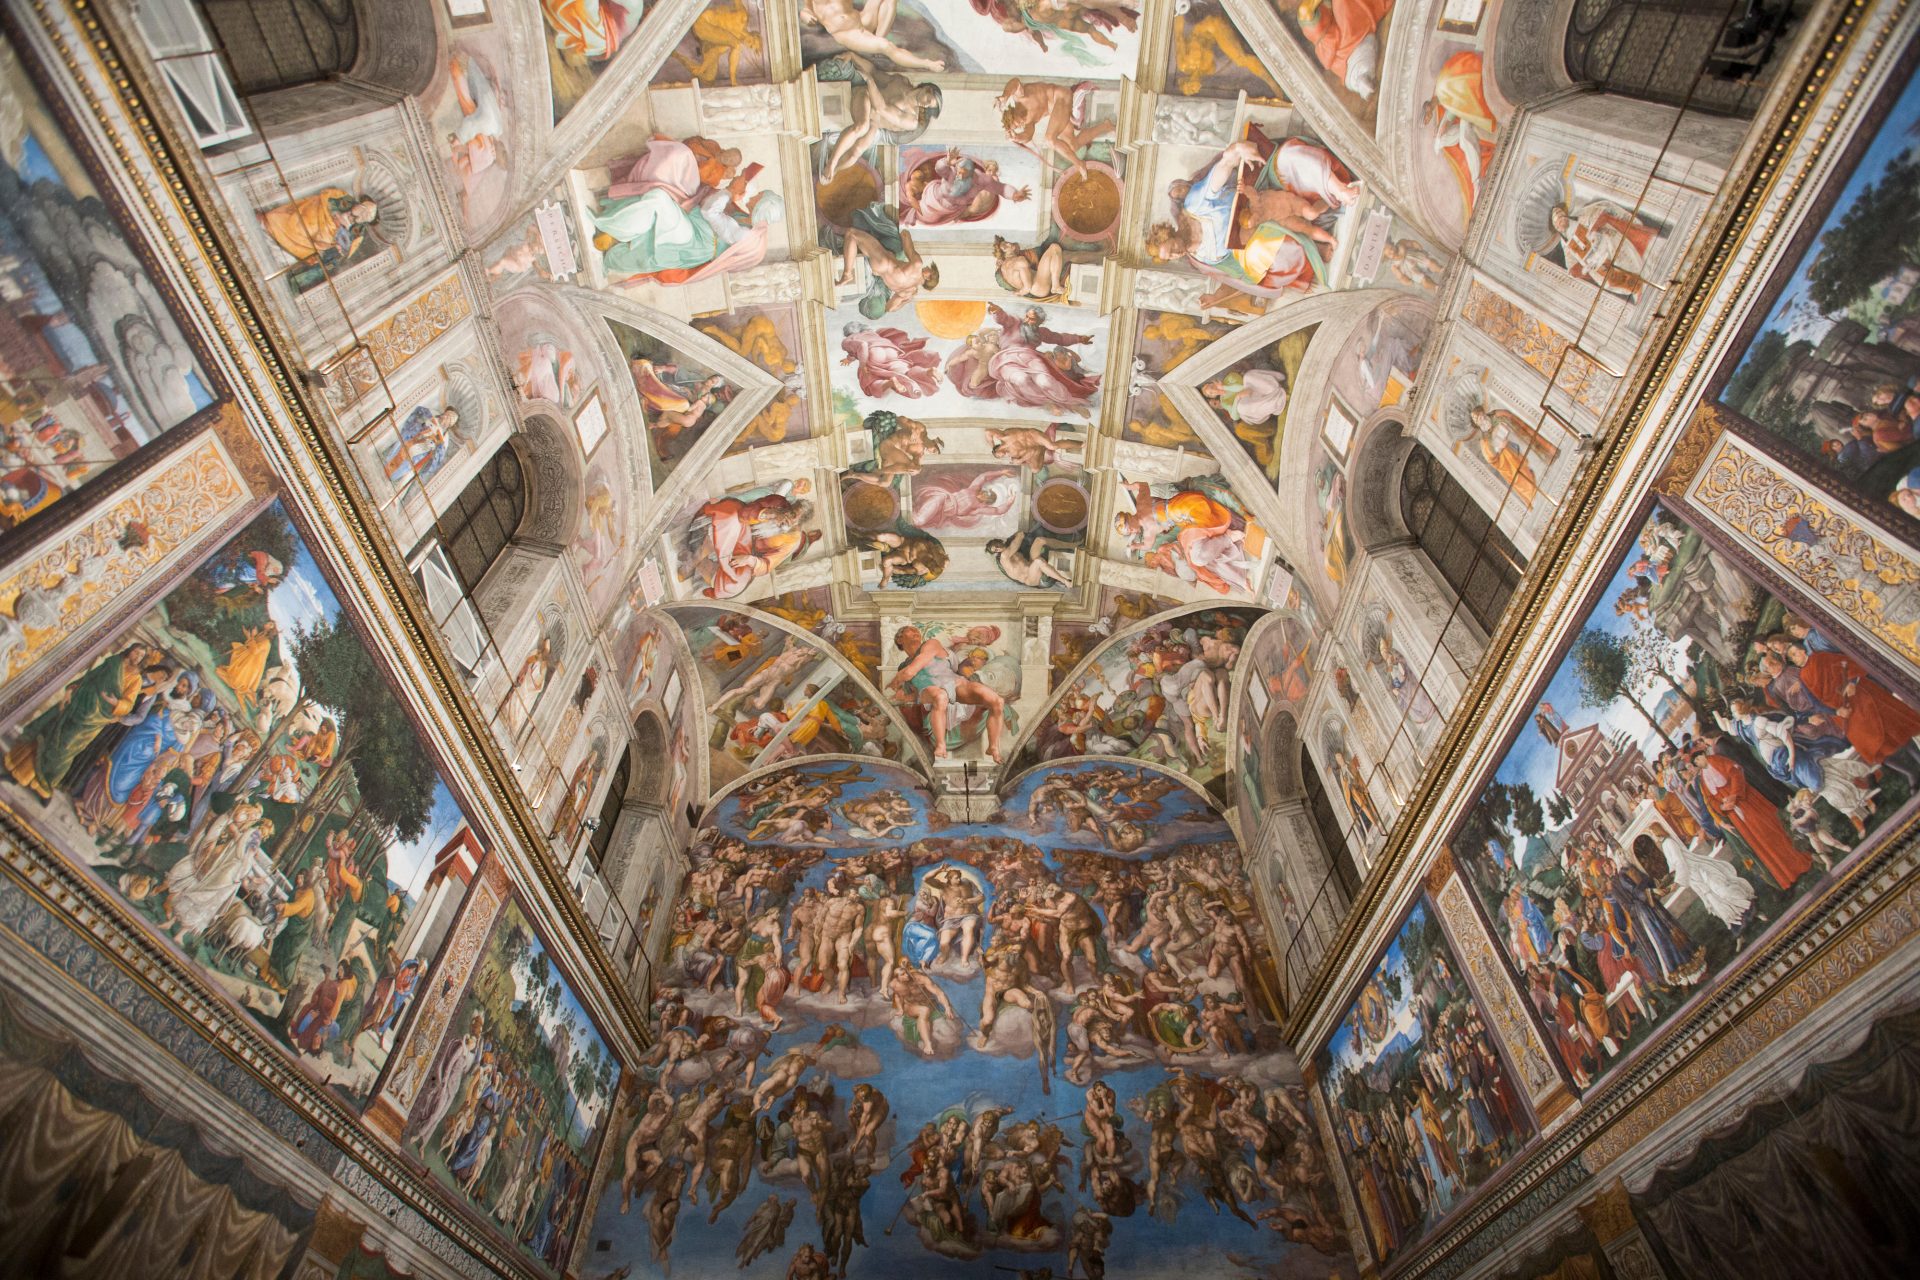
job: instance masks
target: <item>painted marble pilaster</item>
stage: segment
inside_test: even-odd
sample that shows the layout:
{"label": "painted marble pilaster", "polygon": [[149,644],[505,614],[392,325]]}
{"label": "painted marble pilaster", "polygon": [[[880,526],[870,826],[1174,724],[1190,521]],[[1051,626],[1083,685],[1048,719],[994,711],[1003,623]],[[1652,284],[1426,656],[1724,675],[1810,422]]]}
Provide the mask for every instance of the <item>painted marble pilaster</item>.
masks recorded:
{"label": "painted marble pilaster", "polygon": [[412,1106],[494,922],[507,896],[506,874],[497,861],[490,860],[484,864],[467,905],[441,958],[440,979],[429,992],[424,1007],[417,1017],[378,1098],[376,1111],[392,1111],[403,1119]]}
{"label": "painted marble pilaster", "polygon": [[1544,1126],[1564,1111],[1574,1100],[1552,1064],[1545,1042],[1524,1007],[1470,901],[1469,894],[1449,856],[1443,855],[1429,874],[1428,887],[1439,910],[1442,925],[1466,969],[1468,981],[1489,1016],[1490,1024],[1513,1062],[1530,1101]]}
{"label": "painted marble pilaster", "polygon": [[1305,1062],[1301,1068],[1303,1082],[1308,1092],[1308,1107],[1314,1118],[1318,1137],[1330,1167],[1337,1171],[1332,1179],[1347,1231],[1347,1239],[1363,1276],[1378,1276],[1377,1271],[1357,1204],[1347,1178],[1341,1168],[1340,1151],[1326,1106],[1320,1101],[1316,1068],[1312,1062]]}
{"label": "painted marble pilaster", "polygon": [[1617,1280],[1670,1280],[1635,1219],[1625,1185],[1616,1179],[1591,1201],[1576,1210],[1601,1246]]}

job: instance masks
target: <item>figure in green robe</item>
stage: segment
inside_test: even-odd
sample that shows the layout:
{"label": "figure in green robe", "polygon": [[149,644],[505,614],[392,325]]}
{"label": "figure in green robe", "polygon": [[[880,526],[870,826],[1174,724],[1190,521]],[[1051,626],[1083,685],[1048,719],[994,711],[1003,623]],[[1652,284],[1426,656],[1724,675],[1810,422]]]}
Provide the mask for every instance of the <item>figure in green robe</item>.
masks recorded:
{"label": "figure in green robe", "polygon": [[80,756],[109,725],[134,712],[144,688],[143,668],[156,653],[148,646],[137,643],[118,653],[106,656],[68,686],[63,697],[23,726],[18,740],[3,756],[8,772],[20,785],[30,788],[42,801],[48,800]]}

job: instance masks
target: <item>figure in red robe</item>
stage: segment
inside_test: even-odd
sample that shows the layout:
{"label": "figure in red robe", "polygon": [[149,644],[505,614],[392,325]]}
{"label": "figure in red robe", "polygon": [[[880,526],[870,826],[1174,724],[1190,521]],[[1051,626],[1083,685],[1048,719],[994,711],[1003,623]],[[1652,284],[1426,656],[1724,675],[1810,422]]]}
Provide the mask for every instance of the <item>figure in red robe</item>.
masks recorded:
{"label": "figure in red robe", "polygon": [[1862,760],[1877,768],[1910,744],[1920,732],[1920,714],[1871,676],[1854,659],[1830,650],[1809,653],[1801,666],[1801,677],[1809,692],[1835,711],[1844,724],[1846,737]]}
{"label": "figure in red robe", "polygon": [[1774,804],[1750,785],[1741,766],[1731,758],[1710,753],[1701,758],[1699,780],[1704,797],[1717,818],[1733,826],[1780,889],[1789,889],[1812,868],[1811,858],[1793,843]]}

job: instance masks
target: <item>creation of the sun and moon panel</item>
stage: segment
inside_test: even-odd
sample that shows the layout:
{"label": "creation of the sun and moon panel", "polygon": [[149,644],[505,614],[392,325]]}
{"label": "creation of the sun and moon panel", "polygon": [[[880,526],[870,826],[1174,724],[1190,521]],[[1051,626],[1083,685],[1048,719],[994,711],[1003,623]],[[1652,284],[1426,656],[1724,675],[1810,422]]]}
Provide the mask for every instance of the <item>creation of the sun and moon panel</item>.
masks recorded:
{"label": "creation of the sun and moon panel", "polygon": [[[1231,769],[1265,712],[1311,675],[1307,640],[1338,607],[1355,547],[1346,514],[1349,456],[1360,423],[1409,397],[1444,272],[1465,231],[1505,108],[1487,73],[1493,5],[1382,0],[808,0],[787,4],[494,3],[458,20],[431,116],[469,241],[479,246],[521,409],[572,422],[585,457],[585,516],[574,548],[593,608],[614,617],[622,685],[656,692],[674,652],[689,652],[707,732],[675,760],[721,797],[697,835],[657,1011],[660,1039],[605,1136],[615,1148],[582,1274],[929,1275],[1353,1275],[1297,1064],[1280,1040],[1272,956],[1224,812],[1259,779]],[[390,483],[431,489],[464,445],[445,405],[426,405],[381,445]],[[1463,413],[1455,453],[1499,482],[1536,487],[1552,460],[1487,427]],[[1278,610],[1276,680],[1237,716],[1228,690],[1258,626]],[[1371,669],[1405,675],[1388,612]],[[538,649],[517,671],[544,680]]]}

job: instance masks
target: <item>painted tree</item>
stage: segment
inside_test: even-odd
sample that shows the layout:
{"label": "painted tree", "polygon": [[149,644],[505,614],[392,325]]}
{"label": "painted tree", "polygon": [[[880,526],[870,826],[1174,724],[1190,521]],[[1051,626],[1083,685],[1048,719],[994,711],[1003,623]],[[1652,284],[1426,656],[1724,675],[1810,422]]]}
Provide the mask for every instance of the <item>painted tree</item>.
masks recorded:
{"label": "painted tree", "polygon": [[[1490,910],[1503,894],[1508,883],[1528,879],[1521,865],[1525,840],[1545,833],[1546,812],[1531,785],[1525,782],[1509,783],[1497,781],[1490,782],[1466,813],[1454,839],[1454,849],[1479,871],[1469,878],[1480,888]],[[1504,851],[1505,868],[1498,866],[1488,846],[1496,844]]]}
{"label": "painted tree", "polygon": [[546,987],[551,974],[551,961],[543,949],[536,949],[527,963],[527,968],[530,979],[528,994],[528,1003],[543,1002]]}
{"label": "painted tree", "polygon": [[352,767],[359,805],[405,843],[418,839],[426,830],[432,813],[437,773],[404,709],[351,624],[342,616],[316,624],[294,642],[294,656],[304,698],[332,713],[340,730],[334,765]]}
{"label": "painted tree", "polygon": [[1556,791],[1547,799],[1545,808],[1548,816],[1556,827],[1570,821],[1574,816],[1571,804],[1564,795]]}
{"label": "painted tree", "polygon": [[588,1038],[585,1051],[575,1054],[571,1063],[571,1083],[574,1096],[584,1108],[595,1096],[600,1076],[601,1051],[598,1042]]}
{"label": "painted tree", "polygon": [[1757,401],[1774,387],[1792,359],[1811,350],[1812,344],[1804,339],[1790,340],[1779,330],[1767,330],[1751,345],[1739,367],[1729,379],[1724,395],[1726,402],[1751,414]]}
{"label": "painted tree", "polygon": [[1623,642],[1629,661],[1627,680],[1629,687],[1646,687],[1662,683],[1699,718],[1704,719],[1705,707],[1692,679],[1692,661],[1689,655],[1690,642],[1677,642],[1650,622],[1637,622]]}
{"label": "painted tree", "polygon": [[1583,705],[1602,710],[1617,700],[1625,703],[1642,717],[1658,737],[1670,747],[1675,745],[1664,729],[1633,693],[1636,657],[1629,640],[1589,626],[1578,637],[1569,655],[1578,681]]}
{"label": "painted tree", "polygon": [[[256,570],[262,556],[277,562],[283,571],[294,562],[299,539],[283,509],[277,504],[267,508],[167,595],[164,607],[170,626],[198,637],[224,660],[230,645],[245,640],[248,629],[268,622],[267,593],[251,585],[238,585],[244,575]],[[290,638],[282,636],[280,642],[284,646]]]}
{"label": "painted tree", "polygon": [[1879,179],[1865,187],[1821,239],[1819,251],[1807,270],[1808,295],[1826,313],[1839,314],[1866,295],[1877,284],[1902,267],[1920,262],[1920,159],[1911,148],[1890,161]]}

